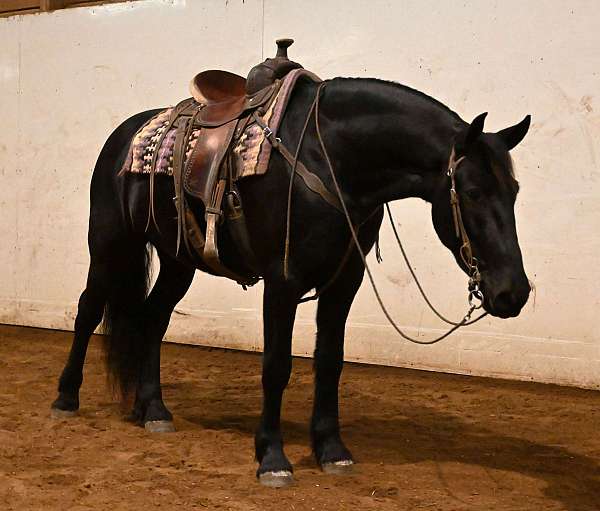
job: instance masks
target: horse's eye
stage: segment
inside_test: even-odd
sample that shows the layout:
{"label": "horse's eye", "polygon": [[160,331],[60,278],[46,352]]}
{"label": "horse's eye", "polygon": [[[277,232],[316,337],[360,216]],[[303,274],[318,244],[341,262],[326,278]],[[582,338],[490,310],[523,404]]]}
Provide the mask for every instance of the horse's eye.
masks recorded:
{"label": "horse's eye", "polygon": [[470,200],[477,201],[481,199],[482,195],[481,190],[478,188],[472,188],[467,190],[466,189],[465,193]]}

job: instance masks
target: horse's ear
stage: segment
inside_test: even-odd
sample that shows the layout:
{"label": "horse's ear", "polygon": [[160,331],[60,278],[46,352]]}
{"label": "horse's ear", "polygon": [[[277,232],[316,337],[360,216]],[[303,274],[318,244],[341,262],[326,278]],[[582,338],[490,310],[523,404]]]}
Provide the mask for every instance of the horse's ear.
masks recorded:
{"label": "horse's ear", "polygon": [[472,122],[458,138],[455,147],[458,153],[464,155],[472,144],[476,141],[483,132],[484,122],[488,112],[484,112],[476,117]]}
{"label": "horse's ear", "polygon": [[512,150],[514,147],[520,143],[527,133],[529,129],[531,120],[531,116],[527,115],[521,122],[511,127],[501,130],[496,134],[503,140],[506,145],[508,150]]}
{"label": "horse's ear", "polygon": [[478,115],[471,123],[467,131],[464,143],[466,149],[467,148],[476,141],[483,132],[484,122],[487,115],[487,111],[483,113]]}

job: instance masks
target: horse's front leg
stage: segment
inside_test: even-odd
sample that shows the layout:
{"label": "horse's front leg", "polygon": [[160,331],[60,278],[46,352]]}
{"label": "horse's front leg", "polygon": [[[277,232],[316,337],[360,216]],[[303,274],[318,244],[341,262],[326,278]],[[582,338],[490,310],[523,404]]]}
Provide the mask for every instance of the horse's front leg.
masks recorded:
{"label": "horse's front leg", "polygon": [[338,399],[338,387],[343,365],[345,325],[349,310],[363,278],[364,269],[356,252],[345,269],[332,286],[319,298],[317,316],[317,341],[314,355],[315,391],[311,430],[312,446],[318,463],[324,471],[332,473],[342,473],[350,470],[353,463],[352,455],[341,440],[339,422]]}
{"label": "horse's front leg", "polygon": [[260,424],[255,437],[255,447],[256,457],[260,464],[256,475],[263,485],[276,487],[285,486],[293,482],[292,467],[283,450],[283,442],[280,426],[280,417],[283,392],[289,381],[292,362],[291,351],[292,333],[299,294],[293,290],[292,286],[279,280],[273,281],[265,280],[263,302],[264,346],[262,380],[263,392],[263,406]]}

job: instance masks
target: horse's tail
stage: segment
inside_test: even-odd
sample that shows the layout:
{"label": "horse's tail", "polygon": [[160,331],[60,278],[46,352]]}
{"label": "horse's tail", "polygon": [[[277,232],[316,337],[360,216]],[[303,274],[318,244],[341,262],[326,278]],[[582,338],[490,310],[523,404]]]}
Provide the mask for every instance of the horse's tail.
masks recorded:
{"label": "horse's tail", "polygon": [[111,282],[107,282],[109,290],[104,312],[103,329],[105,336],[104,346],[109,383],[115,391],[119,391],[123,400],[128,397],[137,384],[143,361],[145,333],[143,306],[149,290],[151,277],[151,246],[142,242],[137,242],[121,248],[118,257],[114,258],[113,268],[111,268]]}

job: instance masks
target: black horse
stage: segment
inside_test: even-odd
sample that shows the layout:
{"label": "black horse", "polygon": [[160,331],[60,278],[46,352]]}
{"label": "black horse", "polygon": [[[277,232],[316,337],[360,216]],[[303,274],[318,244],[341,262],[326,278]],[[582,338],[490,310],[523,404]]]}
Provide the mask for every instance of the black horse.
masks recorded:
{"label": "black horse", "polygon": [[[319,121],[322,135],[353,224],[363,224],[358,235],[363,250],[368,253],[377,239],[385,203],[414,196],[431,203],[433,224],[441,241],[454,255],[462,270],[468,271],[460,257],[449,198],[450,180],[446,173],[451,149],[464,158],[455,172],[463,219],[479,265],[485,310],[501,319],[517,316],[528,299],[530,288],[524,269],[516,231],[514,204],[518,189],[508,152],[522,140],[529,128],[530,116],[514,126],[495,133],[483,133],[484,113],[468,124],[444,105],[422,93],[399,84],[372,79],[335,78],[321,88]],[[171,430],[172,416],[162,400],[160,378],[160,346],[173,309],[189,288],[198,265],[184,251],[176,252],[177,225],[173,181],[167,177],[156,177],[155,212],[157,224],[146,231],[149,203],[149,179],[143,175],[118,175],[134,134],[158,109],[131,116],[111,134],[100,154],[92,177],[89,234],[90,266],[86,288],[80,298],[72,348],[59,383],[59,395],[52,406],[54,413],[73,414],[78,408],[83,366],[89,339],[105,315],[109,367],[125,394],[135,392],[133,418],[151,430]],[[291,480],[292,467],[284,453],[280,421],[282,396],[290,375],[292,331],[299,298],[329,281],[347,252],[350,232],[345,216],[310,190],[297,178],[293,189],[289,275],[284,279],[283,259],[290,166],[278,152],[272,156],[268,173],[239,181],[249,233],[264,282],[264,348],[262,382],[264,396],[262,413],[255,440],[258,475],[265,484],[282,485]],[[312,444],[317,463],[326,470],[339,471],[352,464],[352,456],[339,435],[338,385],[343,363],[345,323],[354,298],[362,282],[365,267],[355,248],[338,278],[318,300],[316,348],[314,354],[315,390],[311,429]],[[301,130],[319,85],[300,81],[294,92],[278,134],[291,149],[298,143]],[[315,123],[309,123],[299,159],[333,191],[334,185],[316,135]],[[225,265],[242,273],[238,251],[225,231],[220,238],[220,254]],[[148,294],[151,246],[157,251],[161,268],[155,284]],[[199,222],[204,217],[201,204],[194,204]]]}

